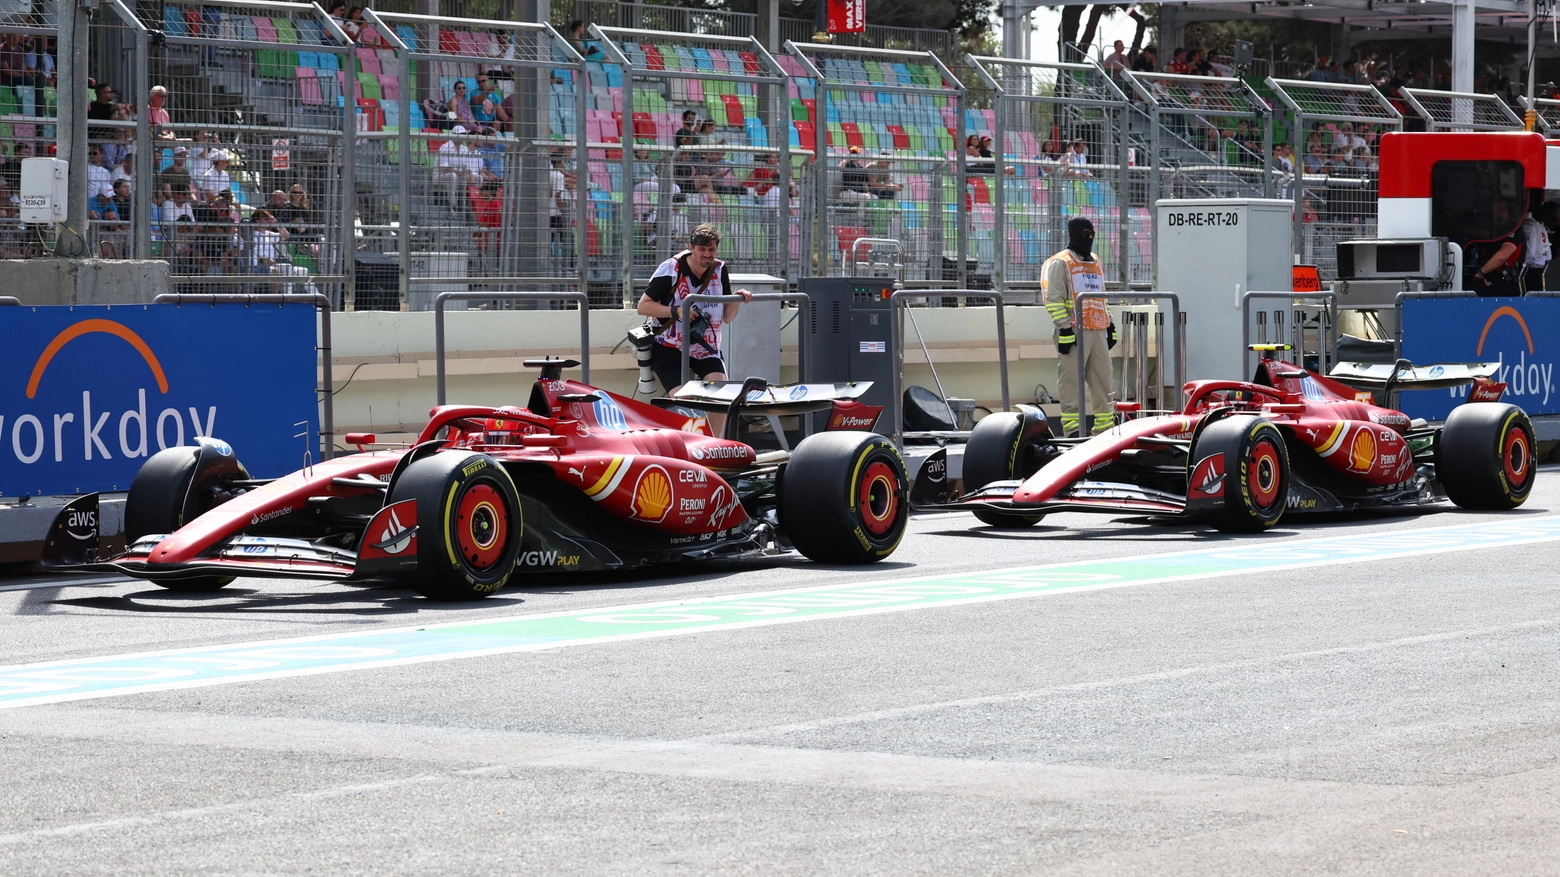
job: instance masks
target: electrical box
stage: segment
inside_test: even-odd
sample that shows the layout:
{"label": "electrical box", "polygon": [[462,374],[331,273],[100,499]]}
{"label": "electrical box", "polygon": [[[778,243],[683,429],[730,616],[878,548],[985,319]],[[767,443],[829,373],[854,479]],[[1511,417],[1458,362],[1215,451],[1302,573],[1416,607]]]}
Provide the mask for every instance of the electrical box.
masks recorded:
{"label": "electrical box", "polygon": [[[736,320],[722,328],[722,352],[729,380],[740,380],[755,376],[762,377],[773,383],[780,383],[782,311],[779,301],[757,301],[743,305]],[[732,273],[730,278],[732,290],[745,289],[756,294],[786,293],[789,289],[785,278],[764,274]]]}
{"label": "electrical box", "polygon": [[1292,289],[1292,201],[1275,199],[1165,199],[1156,204],[1156,228],[1155,289],[1177,293],[1187,324],[1187,379],[1250,379],[1244,372],[1245,352],[1241,348],[1242,295],[1250,291],[1287,291]]}
{"label": "electrical box", "polygon": [[[809,277],[799,281],[799,290],[810,296],[813,311],[811,325],[803,328],[810,332],[812,379],[819,382],[871,381],[873,385],[860,399],[863,403],[884,407],[890,411],[898,410],[892,397],[897,357],[894,345],[891,301],[892,281],[884,278],[847,277]],[[879,420],[878,431],[892,434],[893,426],[886,415]]]}
{"label": "electrical box", "polygon": [[68,221],[67,210],[68,161],[44,157],[24,158],[21,164],[19,219],[23,222],[47,223]]}

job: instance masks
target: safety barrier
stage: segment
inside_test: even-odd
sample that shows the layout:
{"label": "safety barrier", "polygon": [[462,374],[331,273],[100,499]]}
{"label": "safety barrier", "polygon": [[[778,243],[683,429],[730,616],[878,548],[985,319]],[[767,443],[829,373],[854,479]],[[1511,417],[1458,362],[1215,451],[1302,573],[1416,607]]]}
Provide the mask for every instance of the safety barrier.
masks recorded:
{"label": "safety barrier", "polygon": [[576,303],[580,318],[580,358],[582,381],[586,383],[590,381],[589,304],[587,294],[578,292],[493,291],[489,292],[445,292],[437,294],[433,303],[435,330],[436,405],[442,405],[446,403],[445,315],[447,302],[455,301],[488,300],[513,301],[572,301]]}
{"label": "safety barrier", "polygon": [[[1336,361],[1337,337],[1337,294],[1332,292],[1299,293],[1283,291],[1248,291],[1241,296],[1242,326],[1243,375],[1251,375],[1253,366],[1252,335],[1254,322],[1256,330],[1255,343],[1269,343],[1268,326],[1270,317],[1273,331],[1272,343],[1290,344],[1290,351],[1275,351],[1272,358],[1291,362],[1304,367],[1307,350],[1306,327],[1312,313],[1316,314],[1316,371],[1325,375]],[[1271,310],[1253,310],[1254,302],[1275,301],[1284,303],[1282,307]]]}
{"label": "safety barrier", "polygon": [[[1185,376],[1185,316],[1179,305],[1179,296],[1171,292],[1150,291],[1138,293],[1094,292],[1078,293],[1074,300],[1073,326],[1083,326],[1084,303],[1091,300],[1098,300],[1110,303],[1170,304],[1171,320],[1175,335],[1174,349],[1176,381],[1173,386],[1176,410],[1180,410]],[[1088,406],[1088,391],[1085,381],[1085,363],[1081,353],[1074,358],[1078,393],[1078,411],[1081,435],[1086,436],[1092,434],[1092,413]],[[1137,360],[1134,387],[1139,394],[1137,400],[1141,405],[1146,401],[1147,355],[1147,322],[1141,327],[1144,331],[1136,333],[1128,351],[1133,358],[1138,357],[1137,345],[1142,345],[1142,359]],[[1159,367],[1162,375],[1165,346],[1163,313],[1159,312],[1154,324],[1158,340]],[[1127,375],[1126,363],[1124,359],[1122,376],[1124,382]],[[1139,328],[1134,323],[1134,332]]]}
{"label": "safety barrier", "polygon": [[185,294],[172,293],[154,296],[153,304],[167,303],[176,305],[215,304],[223,303],[256,304],[273,303],[277,304],[312,303],[320,313],[320,326],[317,350],[320,361],[320,388],[322,413],[320,437],[322,441],[321,459],[328,460],[334,456],[334,390],[332,372],[331,299],[323,294],[280,295],[276,294]]}
{"label": "safety barrier", "polygon": [[1489,131],[1520,130],[1523,126],[1522,120],[1498,95],[1444,91],[1403,87],[1399,91],[1404,100],[1423,121],[1427,131]]}
{"label": "safety barrier", "polygon": [[[904,358],[903,317],[909,313],[914,324],[914,318],[908,305],[910,301],[939,302],[946,299],[963,303],[973,299],[993,301],[996,321],[996,338],[1001,396],[1001,411],[1012,407],[1009,390],[1004,297],[998,292],[963,289],[933,289],[929,290],[896,290],[890,294],[891,318],[895,356],[893,391],[887,410],[893,429],[892,436],[897,446],[903,447],[906,434],[903,429]],[[935,373],[935,366],[922,338],[923,351],[938,387],[938,395],[946,401],[947,395]],[[955,424],[958,420],[950,406],[950,418]]]}

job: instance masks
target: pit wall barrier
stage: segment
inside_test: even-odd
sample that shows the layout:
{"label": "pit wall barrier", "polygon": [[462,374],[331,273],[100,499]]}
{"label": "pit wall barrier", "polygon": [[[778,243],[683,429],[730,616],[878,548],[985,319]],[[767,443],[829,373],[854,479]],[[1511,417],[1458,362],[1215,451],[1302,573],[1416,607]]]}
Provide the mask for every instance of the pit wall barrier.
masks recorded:
{"label": "pit wall barrier", "polygon": [[[1560,293],[1537,293],[1522,297],[1477,297],[1470,293],[1408,293],[1400,297],[1401,319],[1398,339],[1402,356],[1420,365],[1444,361],[1500,361],[1501,367],[1494,379],[1508,384],[1503,399],[1523,408],[1531,416],[1560,415],[1560,378],[1555,373],[1560,350]],[[1405,414],[1430,420],[1443,419],[1455,405],[1466,399],[1467,388],[1444,390],[1402,391],[1400,405]],[[1539,439],[1554,438],[1539,424]]]}

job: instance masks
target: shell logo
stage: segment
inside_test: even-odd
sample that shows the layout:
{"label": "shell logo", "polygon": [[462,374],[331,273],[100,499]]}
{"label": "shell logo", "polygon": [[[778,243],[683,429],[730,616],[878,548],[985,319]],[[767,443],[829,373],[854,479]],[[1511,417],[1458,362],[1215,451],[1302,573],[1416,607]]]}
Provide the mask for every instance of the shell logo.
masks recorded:
{"label": "shell logo", "polygon": [[665,469],[658,465],[651,465],[642,472],[636,482],[631,501],[633,516],[638,519],[651,522],[660,522],[665,518],[672,504],[672,487],[669,475]]}
{"label": "shell logo", "polygon": [[1371,430],[1362,428],[1358,432],[1351,447],[1350,453],[1349,468],[1355,471],[1369,471],[1374,465],[1377,459],[1377,439]]}

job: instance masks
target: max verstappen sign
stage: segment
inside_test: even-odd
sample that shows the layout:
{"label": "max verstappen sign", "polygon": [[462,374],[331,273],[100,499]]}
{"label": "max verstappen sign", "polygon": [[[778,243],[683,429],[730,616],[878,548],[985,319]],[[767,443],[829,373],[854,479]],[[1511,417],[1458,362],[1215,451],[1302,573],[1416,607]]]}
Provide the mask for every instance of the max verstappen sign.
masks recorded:
{"label": "max verstappen sign", "polygon": [[826,32],[831,33],[859,33],[865,30],[866,5],[864,0],[827,0],[827,19]]}
{"label": "max verstappen sign", "polygon": [[254,477],[277,477],[300,467],[304,445],[295,433],[317,435],[316,354],[316,314],[312,304],[253,306],[223,304],[212,306],[140,305],[129,306],[0,308],[0,323],[9,342],[0,353],[0,490],[10,496],[126,490],[137,470],[150,456],[167,447],[194,444],[198,436],[217,436],[231,443]]}
{"label": "max verstappen sign", "polygon": [[[1501,368],[1491,379],[1507,384],[1503,400],[1518,405],[1531,415],[1560,413],[1560,388],[1556,382],[1555,366],[1560,353],[1560,298],[1476,297],[1404,300],[1402,311],[1403,338],[1402,355],[1419,365],[1452,361],[1500,362]],[[1433,420],[1444,419],[1453,407],[1467,400],[1468,386],[1444,390],[1403,392],[1400,406],[1407,415]]]}

